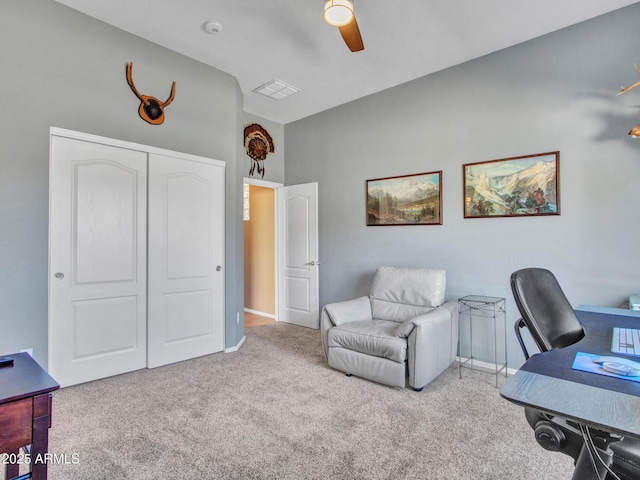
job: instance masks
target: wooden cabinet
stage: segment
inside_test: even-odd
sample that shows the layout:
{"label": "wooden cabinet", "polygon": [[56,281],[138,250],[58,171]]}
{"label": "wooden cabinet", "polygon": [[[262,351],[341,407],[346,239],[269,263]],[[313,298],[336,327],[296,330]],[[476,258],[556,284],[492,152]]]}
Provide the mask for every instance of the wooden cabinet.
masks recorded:
{"label": "wooden cabinet", "polygon": [[[52,391],[59,389],[59,384],[51,377],[26,353],[10,354],[14,361],[14,365],[0,368],[0,455],[9,462],[6,466],[5,478],[10,479],[19,475],[20,463],[28,465],[34,480],[46,479],[48,467],[48,430],[51,425]],[[19,448],[31,445],[29,454],[20,453]]]}
{"label": "wooden cabinet", "polygon": [[16,450],[24,446],[32,444],[32,431],[31,420],[33,417],[33,410],[32,406],[33,402],[31,398],[20,400],[0,405],[0,451],[5,452]]}

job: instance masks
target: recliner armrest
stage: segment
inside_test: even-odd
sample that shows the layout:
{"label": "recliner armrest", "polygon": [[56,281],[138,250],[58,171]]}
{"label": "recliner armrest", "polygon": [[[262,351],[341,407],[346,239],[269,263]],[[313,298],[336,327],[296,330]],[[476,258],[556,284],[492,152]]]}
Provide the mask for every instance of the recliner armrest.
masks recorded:
{"label": "recliner armrest", "polygon": [[414,327],[407,338],[408,356],[409,384],[415,389],[420,389],[443,371],[455,360],[457,351],[458,331],[457,302],[449,302],[442,305],[431,312],[417,316],[412,321]]}
{"label": "recliner armrest", "polygon": [[366,296],[355,299],[325,305],[322,312],[327,315],[332,324],[336,326],[345,323],[361,321],[372,321],[372,313],[370,299]]}
{"label": "recliner armrest", "polygon": [[356,299],[324,305],[322,310],[320,319],[321,335],[323,350],[326,358],[328,358],[328,345],[327,340],[328,334],[328,330],[334,326],[355,321],[372,321],[372,315],[371,305],[369,297],[364,296]]}
{"label": "recliner armrest", "polygon": [[432,323],[440,321],[444,318],[453,319],[452,313],[448,308],[439,307],[438,308],[429,313],[420,315],[412,319],[412,323],[417,327],[424,328],[428,328]]}
{"label": "recliner armrest", "polygon": [[408,337],[415,327],[419,326],[423,328],[428,327],[429,324],[440,319],[444,316],[449,318],[453,321],[457,321],[457,302],[452,301],[443,304],[430,312],[419,315],[400,324],[395,335],[398,337]]}

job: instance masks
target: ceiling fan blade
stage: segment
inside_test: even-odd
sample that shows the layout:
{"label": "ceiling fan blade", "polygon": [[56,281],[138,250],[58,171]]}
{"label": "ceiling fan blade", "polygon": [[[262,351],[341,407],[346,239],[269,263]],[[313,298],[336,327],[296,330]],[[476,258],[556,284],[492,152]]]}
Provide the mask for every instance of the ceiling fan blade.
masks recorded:
{"label": "ceiling fan blade", "polygon": [[355,15],[351,22],[341,27],[338,27],[341,34],[345,42],[351,51],[354,52],[360,51],[364,49],[364,45],[356,19]]}

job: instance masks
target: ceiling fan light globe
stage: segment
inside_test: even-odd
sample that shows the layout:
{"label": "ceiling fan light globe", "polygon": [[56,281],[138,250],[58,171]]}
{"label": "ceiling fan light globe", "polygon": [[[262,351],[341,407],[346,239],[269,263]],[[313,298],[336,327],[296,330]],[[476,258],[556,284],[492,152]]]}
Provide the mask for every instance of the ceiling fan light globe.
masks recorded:
{"label": "ceiling fan light globe", "polygon": [[324,14],[324,18],[327,23],[333,26],[340,27],[349,24],[353,18],[353,5],[351,1],[347,0],[329,0],[325,3]]}

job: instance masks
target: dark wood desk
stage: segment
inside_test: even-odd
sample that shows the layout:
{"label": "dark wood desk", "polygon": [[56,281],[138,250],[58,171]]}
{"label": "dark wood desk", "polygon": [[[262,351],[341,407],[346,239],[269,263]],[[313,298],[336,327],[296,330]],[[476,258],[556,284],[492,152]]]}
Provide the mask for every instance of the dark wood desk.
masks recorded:
{"label": "dark wood desk", "polygon": [[[0,367],[0,457],[6,465],[6,478],[10,479],[19,475],[19,464],[7,462],[16,459],[20,463],[29,463],[33,480],[47,479],[47,470],[48,430],[51,425],[51,415],[52,397],[51,392],[59,388],[59,384],[43,370],[33,358],[26,353],[9,354],[14,360],[13,366]],[[31,450],[29,455],[19,453],[19,448],[31,445]]]}
{"label": "dark wood desk", "polygon": [[572,369],[572,365],[577,352],[591,353],[600,355],[625,357],[640,362],[640,358],[610,353],[612,327],[640,328],[640,318],[636,316],[620,315],[595,311],[586,311],[576,310],[576,315],[585,328],[585,337],[574,345],[534,355],[500,388],[500,394],[508,400],[516,404],[573,420],[579,423],[626,436],[640,437],[640,383],[636,382]]}

